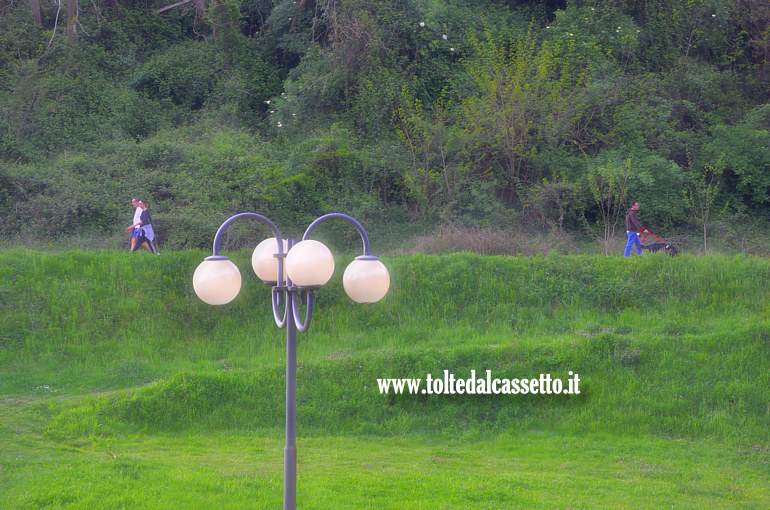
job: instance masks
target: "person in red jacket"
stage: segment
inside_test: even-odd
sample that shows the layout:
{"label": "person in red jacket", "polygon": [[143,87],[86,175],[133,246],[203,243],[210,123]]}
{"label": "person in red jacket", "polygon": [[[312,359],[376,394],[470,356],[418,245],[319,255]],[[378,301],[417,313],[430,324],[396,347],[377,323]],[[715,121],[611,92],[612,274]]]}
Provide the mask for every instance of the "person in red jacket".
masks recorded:
{"label": "person in red jacket", "polygon": [[642,255],[642,244],[639,238],[639,233],[647,233],[636,215],[640,207],[638,202],[634,200],[631,202],[631,206],[627,211],[625,218],[625,226],[628,240],[623,255],[625,257],[630,257],[632,248],[636,246],[636,255]]}

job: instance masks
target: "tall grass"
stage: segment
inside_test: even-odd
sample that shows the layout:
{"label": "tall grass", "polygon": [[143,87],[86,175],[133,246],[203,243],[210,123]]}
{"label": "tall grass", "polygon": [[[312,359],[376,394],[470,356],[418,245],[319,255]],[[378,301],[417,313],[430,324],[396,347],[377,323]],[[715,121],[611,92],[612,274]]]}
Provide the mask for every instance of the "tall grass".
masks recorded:
{"label": "tall grass", "polygon": [[[770,262],[754,257],[686,257],[647,256],[629,259],[582,256],[489,257],[457,254],[434,256],[421,255],[386,258],[394,284],[384,302],[371,306],[353,305],[344,294],[338,278],[317,294],[316,316],[309,332],[300,335],[299,406],[301,434],[458,434],[543,429],[571,433],[652,434],[696,438],[705,436],[742,443],[768,443],[770,426],[770,323],[767,318]],[[190,284],[192,274],[204,252],[169,253],[159,257],[110,251],[49,253],[14,250],[0,253],[2,320],[0,394],[40,397],[44,403],[33,409],[47,420],[46,431],[52,437],[102,437],[127,431],[279,430],[283,422],[283,333],[275,328],[269,306],[269,290],[248,273],[248,253],[232,257],[245,273],[243,294],[229,306],[209,307],[196,300]],[[460,377],[490,369],[499,377],[533,377],[548,372],[564,379],[570,370],[581,374],[583,392],[578,396],[382,396],[376,390],[376,378],[421,378],[448,369]],[[86,401],[61,398],[88,394]]]}

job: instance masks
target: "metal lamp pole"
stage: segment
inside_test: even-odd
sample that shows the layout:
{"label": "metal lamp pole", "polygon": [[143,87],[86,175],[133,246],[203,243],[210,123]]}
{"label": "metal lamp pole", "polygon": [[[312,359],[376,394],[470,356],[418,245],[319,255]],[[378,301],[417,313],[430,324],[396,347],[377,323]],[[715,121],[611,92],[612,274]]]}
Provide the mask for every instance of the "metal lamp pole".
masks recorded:
{"label": "metal lamp pole", "polygon": [[[308,285],[293,282],[290,276],[292,265],[287,263],[289,252],[296,244],[292,239],[285,242],[275,224],[265,216],[255,213],[240,213],[229,218],[218,229],[214,239],[212,256],[206,258],[196,271],[193,281],[196,292],[201,299],[210,304],[225,304],[236,296],[240,287],[240,273],[227,257],[220,255],[220,245],[224,231],[235,221],[246,218],[255,219],[267,225],[272,231],[275,237],[277,248],[273,256],[277,261],[277,272],[275,280],[264,280],[272,285],[271,300],[275,323],[280,328],[286,328],[286,409],[284,463],[284,510],[296,510],[297,451],[296,442],[296,399],[297,331],[307,331],[313,315],[313,293],[325,283],[312,282]],[[319,217],[310,224],[303,235],[302,242],[309,240],[309,235],[321,223],[330,219],[341,219],[351,223],[358,231],[363,241],[363,253],[348,268],[343,279],[346,292],[357,302],[373,302],[379,300],[387,291],[390,282],[387,270],[376,257],[370,254],[369,239],[364,227],[355,219],[345,214],[333,213]],[[237,279],[237,283],[224,290],[220,284],[223,280],[232,281]],[[360,271],[361,266],[374,271],[370,277]],[[367,285],[381,286],[373,291],[366,290]],[[301,304],[306,304],[304,318],[300,311]],[[356,270],[350,271],[356,263]],[[284,242],[288,248],[284,252]],[[334,262],[331,258],[332,270]]]}

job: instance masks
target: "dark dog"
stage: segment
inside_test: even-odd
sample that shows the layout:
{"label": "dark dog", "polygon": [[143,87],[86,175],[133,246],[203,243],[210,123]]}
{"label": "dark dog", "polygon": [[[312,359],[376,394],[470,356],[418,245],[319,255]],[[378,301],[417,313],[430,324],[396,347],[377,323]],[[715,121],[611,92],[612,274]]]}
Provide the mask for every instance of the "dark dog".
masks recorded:
{"label": "dark dog", "polygon": [[681,252],[675,246],[669,243],[661,242],[656,242],[643,245],[642,248],[651,252],[665,251],[672,257],[677,255]]}

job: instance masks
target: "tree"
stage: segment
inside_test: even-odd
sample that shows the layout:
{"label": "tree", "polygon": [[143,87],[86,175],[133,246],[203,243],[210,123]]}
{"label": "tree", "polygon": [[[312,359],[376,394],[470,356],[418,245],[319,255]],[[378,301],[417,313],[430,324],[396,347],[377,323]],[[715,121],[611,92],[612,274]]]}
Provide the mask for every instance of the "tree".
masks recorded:
{"label": "tree", "polygon": [[462,100],[465,127],[475,139],[473,150],[480,154],[482,163],[502,166],[503,196],[509,203],[520,187],[531,180],[530,161],[537,151],[535,140],[539,134],[547,133],[550,138],[568,138],[577,116],[577,92],[586,82],[587,74],[576,68],[571,60],[571,47],[559,43],[539,42],[531,29],[511,43],[499,42],[487,31],[484,40],[473,40],[474,55],[466,60],[466,69],[477,91]]}
{"label": "tree", "polygon": [[764,93],[766,99],[770,94],[770,4],[764,0],[733,0],[737,9],[738,24],[743,29],[748,47],[747,56],[757,67],[756,73],[758,85]]}
{"label": "tree", "polygon": [[42,26],[42,18],[41,11],[40,0],[29,0],[30,10],[34,19],[38,26]]}
{"label": "tree", "polygon": [[608,255],[611,243],[615,236],[615,232],[618,221],[623,211],[628,191],[628,183],[632,168],[632,161],[628,159],[623,162],[610,161],[605,164],[594,169],[589,173],[588,180],[589,189],[594,200],[599,209],[603,230],[602,244],[606,255]]}
{"label": "tree", "polygon": [[692,180],[692,184],[684,193],[684,200],[702,230],[704,252],[708,252],[707,238],[710,216],[720,190],[720,177],[724,171],[724,163],[721,157],[714,163],[705,163],[702,168],[693,172]]}
{"label": "tree", "polygon": [[76,39],[76,27],[78,16],[78,7],[77,0],[67,0],[67,27],[66,32],[69,40],[73,43]]}
{"label": "tree", "polygon": [[738,209],[749,208],[756,210],[770,201],[770,134],[769,130],[755,129],[743,123],[735,126],[720,125],[714,126],[711,138],[703,149],[703,159],[707,161],[720,161],[720,168],[724,169],[723,176],[724,192],[731,196],[733,206]]}
{"label": "tree", "polygon": [[649,67],[657,71],[664,71],[673,67],[681,67],[691,61],[700,60],[712,63],[727,63],[735,59],[736,54],[740,51],[737,47],[740,37],[732,20],[734,16],[734,0],[647,0],[643,9],[643,30],[641,36],[641,55]]}
{"label": "tree", "polygon": [[[464,174],[458,165],[450,159],[453,142],[451,111],[453,107],[452,102],[441,99],[435,101],[431,113],[425,112],[421,101],[413,97],[405,85],[402,90],[402,106],[397,109],[396,114],[398,124],[396,129],[399,137],[408,150],[412,161],[412,170],[404,174],[404,180],[413,196],[421,206],[423,214],[428,213],[441,201],[443,206],[450,206],[457,200]],[[442,194],[445,200],[440,200]]]}

